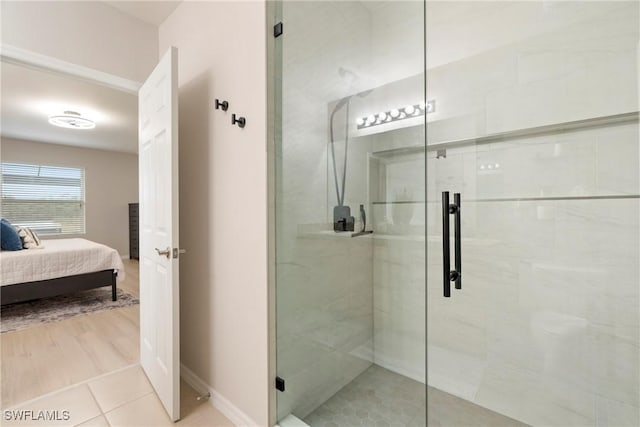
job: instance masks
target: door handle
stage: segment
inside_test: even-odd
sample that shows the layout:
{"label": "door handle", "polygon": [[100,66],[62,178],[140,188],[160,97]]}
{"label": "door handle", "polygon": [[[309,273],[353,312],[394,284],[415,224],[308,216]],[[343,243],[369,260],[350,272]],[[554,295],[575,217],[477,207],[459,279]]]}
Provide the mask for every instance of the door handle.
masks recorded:
{"label": "door handle", "polygon": [[443,227],[442,231],[443,247],[443,296],[449,298],[450,294],[450,244],[449,237],[450,233],[449,218],[449,192],[445,190],[442,194],[442,221]]}
{"label": "door handle", "polygon": [[[454,193],[454,203],[450,203],[449,194],[448,190],[442,193],[442,209],[443,231],[442,235],[443,243],[443,296],[447,298],[451,296],[450,286],[450,282],[455,282],[455,289],[461,289],[461,240],[460,193]],[[454,225],[455,223],[455,269],[451,271],[450,258],[450,217],[451,213],[455,215]]]}
{"label": "door handle", "polygon": [[154,249],[156,250],[158,255],[162,256],[166,256],[167,260],[168,259],[172,256],[171,255],[172,252],[170,247],[167,247],[165,250],[161,250],[157,248]]}
{"label": "door handle", "polygon": [[455,217],[455,228],[454,232],[455,244],[454,250],[455,256],[455,271],[456,275],[455,282],[455,289],[462,289],[461,275],[462,277],[461,249],[461,197],[460,193],[454,193]]}

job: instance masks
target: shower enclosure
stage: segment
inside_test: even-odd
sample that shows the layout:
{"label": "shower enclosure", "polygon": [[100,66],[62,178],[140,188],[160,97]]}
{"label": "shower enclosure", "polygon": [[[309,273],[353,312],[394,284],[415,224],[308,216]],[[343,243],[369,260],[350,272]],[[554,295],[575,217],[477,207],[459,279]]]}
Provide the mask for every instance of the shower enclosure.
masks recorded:
{"label": "shower enclosure", "polygon": [[271,53],[275,63],[274,230],[276,379],[275,420],[282,426],[409,426],[440,425],[635,426],[640,424],[640,163],[638,110],[639,2],[547,1],[520,2],[342,1],[282,1],[274,3],[275,47]]}

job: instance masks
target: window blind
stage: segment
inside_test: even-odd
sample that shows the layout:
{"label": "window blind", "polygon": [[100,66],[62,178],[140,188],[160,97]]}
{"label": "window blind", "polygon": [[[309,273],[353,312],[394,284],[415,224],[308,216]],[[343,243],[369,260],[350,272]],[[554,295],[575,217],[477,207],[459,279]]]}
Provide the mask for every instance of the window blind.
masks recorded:
{"label": "window blind", "polygon": [[14,224],[31,228],[39,234],[45,235],[66,234],[85,234],[85,176],[84,169],[80,168],[38,165],[15,163],[1,163],[1,200],[0,211],[2,216]]}

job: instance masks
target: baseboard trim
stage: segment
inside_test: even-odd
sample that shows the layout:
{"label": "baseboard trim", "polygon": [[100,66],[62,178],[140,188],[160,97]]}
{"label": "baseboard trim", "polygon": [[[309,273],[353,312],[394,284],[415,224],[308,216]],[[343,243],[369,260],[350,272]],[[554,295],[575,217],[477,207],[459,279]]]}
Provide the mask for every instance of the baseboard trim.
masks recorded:
{"label": "baseboard trim", "polygon": [[224,396],[215,390],[182,363],[181,366],[181,376],[184,381],[200,393],[206,394],[208,391],[211,395],[209,403],[217,409],[238,427],[258,427],[259,425]]}

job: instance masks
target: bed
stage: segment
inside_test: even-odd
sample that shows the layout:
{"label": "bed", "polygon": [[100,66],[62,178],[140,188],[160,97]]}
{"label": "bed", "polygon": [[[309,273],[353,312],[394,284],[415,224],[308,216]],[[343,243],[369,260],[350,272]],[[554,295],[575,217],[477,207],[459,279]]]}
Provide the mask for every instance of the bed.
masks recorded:
{"label": "bed", "polygon": [[120,256],[116,250],[104,245],[84,239],[83,238],[43,240],[43,248],[17,251],[0,251],[0,304],[4,305],[36,299],[55,296],[78,291],[108,286],[112,287],[112,301],[117,299],[116,282],[124,280],[124,267]]}

